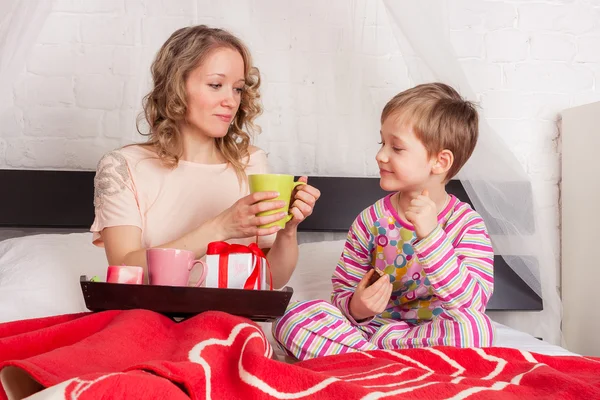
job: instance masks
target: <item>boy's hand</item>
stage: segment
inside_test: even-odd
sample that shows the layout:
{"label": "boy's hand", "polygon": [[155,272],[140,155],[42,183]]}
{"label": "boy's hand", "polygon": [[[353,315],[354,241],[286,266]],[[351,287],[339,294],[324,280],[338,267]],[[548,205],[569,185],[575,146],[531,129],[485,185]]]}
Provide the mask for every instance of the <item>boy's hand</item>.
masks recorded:
{"label": "boy's hand", "polygon": [[349,305],[349,310],[352,317],[357,321],[363,320],[379,314],[386,309],[390,299],[393,287],[389,280],[389,275],[386,274],[380,278],[373,285],[368,286],[370,277],[376,272],[372,268],[362,279],[357,286]]}
{"label": "boy's hand", "polygon": [[409,207],[405,212],[406,219],[414,226],[417,237],[417,239],[422,239],[426,237],[438,226],[437,215],[437,208],[435,203],[429,196],[428,190],[424,190],[422,194],[412,200]]}

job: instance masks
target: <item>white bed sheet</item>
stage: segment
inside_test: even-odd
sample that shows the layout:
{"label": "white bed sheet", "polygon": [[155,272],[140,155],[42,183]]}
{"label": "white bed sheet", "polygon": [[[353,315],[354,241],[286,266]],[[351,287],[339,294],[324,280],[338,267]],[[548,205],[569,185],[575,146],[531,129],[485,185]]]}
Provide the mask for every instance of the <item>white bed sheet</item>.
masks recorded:
{"label": "white bed sheet", "polygon": [[553,345],[545,341],[540,340],[529,334],[518,330],[513,329],[502,324],[495,322],[494,323],[496,330],[496,338],[494,347],[500,347],[513,348],[541,354],[556,356],[580,356],[559,346]]}

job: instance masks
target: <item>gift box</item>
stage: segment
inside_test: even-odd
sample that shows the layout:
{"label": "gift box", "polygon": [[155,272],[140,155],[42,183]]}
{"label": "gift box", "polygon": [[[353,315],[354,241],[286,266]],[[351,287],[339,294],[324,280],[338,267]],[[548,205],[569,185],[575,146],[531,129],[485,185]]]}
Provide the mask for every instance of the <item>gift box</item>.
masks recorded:
{"label": "gift box", "polygon": [[225,242],[213,242],[208,245],[205,261],[205,268],[207,268],[207,273],[205,281],[205,287],[220,288],[250,289],[259,290],[272,290],[272,286],[270,276],[270,268],[264,254],[254,242],[248,246],[236,244],[229,244]]}

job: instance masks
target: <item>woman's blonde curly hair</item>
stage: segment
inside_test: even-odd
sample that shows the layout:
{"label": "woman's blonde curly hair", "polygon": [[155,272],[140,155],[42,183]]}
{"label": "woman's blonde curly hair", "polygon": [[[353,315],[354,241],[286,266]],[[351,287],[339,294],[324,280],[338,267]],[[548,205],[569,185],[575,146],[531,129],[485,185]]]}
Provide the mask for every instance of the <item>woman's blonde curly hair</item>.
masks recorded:
{"label": "woman's blonde curly hair", "polygon": [[[242,93],[240,105],[228,132],[224,137],[215,139],[218,150],[235,171],[239,179],[246,177],[244,171],[248,163],[250,136],[244,129],[259,133],[260,129],[253,121],[262,113],[262,107],[259,100],[260,74],[258,69],[253,66],[249,50],[238,38],[225,30],[199,25],[179,29],[173,33],[160,49],[153,62],[151,69],[154,86],[144,98],[143,111],[137,121],[138,132],[150,137],[144,145],[152,148],[165,166],[172,168],[177,166],[183,151],[182,140],[179,125],[184,122],[187,112],[186,81],[191,71],[201,64],[211,51],[218,48],[227,47],[239,51],[244,62],[245,87]],[[144,118],[150,127],[148,133],[141,132],[139,123]]]}

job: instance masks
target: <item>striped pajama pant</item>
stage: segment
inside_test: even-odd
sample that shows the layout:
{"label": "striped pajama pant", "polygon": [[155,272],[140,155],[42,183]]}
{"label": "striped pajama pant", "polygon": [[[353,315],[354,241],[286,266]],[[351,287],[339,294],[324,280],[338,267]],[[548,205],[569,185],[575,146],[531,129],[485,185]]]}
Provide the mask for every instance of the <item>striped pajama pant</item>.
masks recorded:
{"label": "striped pajama pant", "polygon": [[493,343],[494,330],[490,319],[485,314],[475,310],[463,309],[446,310],[431,320],[413,324],[400,320],[393,320],[376,317],[366,325],[353,325],[338,308],[322,300],[314,300],[291,304],[282,318],[273,323],[273,336],[288,354],[300,360],[305,360],[321,356],[339,354],[356,351],[363,351],[383,349],[397,349],[434,346],[475,347],[490,347]]}

